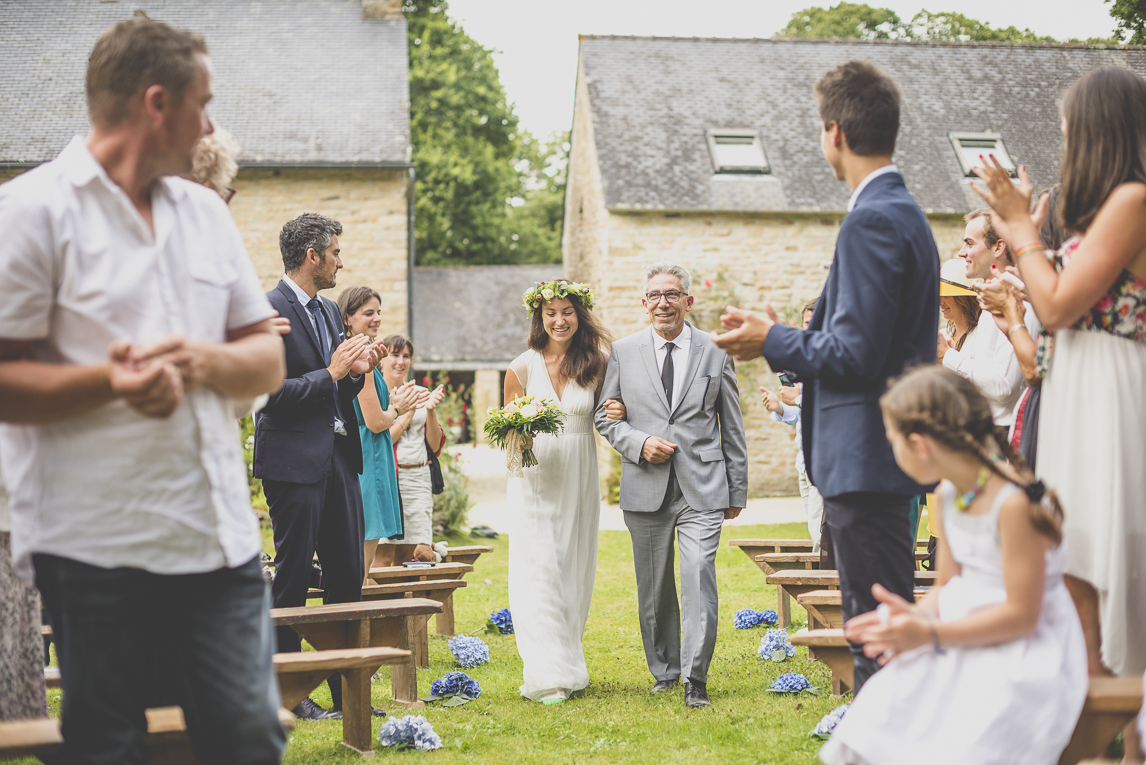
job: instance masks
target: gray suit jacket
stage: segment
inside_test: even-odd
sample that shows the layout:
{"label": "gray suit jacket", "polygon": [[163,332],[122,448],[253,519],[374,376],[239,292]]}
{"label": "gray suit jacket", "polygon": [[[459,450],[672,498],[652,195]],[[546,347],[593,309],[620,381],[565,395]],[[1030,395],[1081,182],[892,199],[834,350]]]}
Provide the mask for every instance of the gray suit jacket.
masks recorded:
{"label": "gray suit jacket", "polygon": [[[655,512],[660,507],[667,490],[671,463],[685,500],[695,510],[706,511],[745,506],[747,489],[746,444],[733,359],[715,346],[708,335],[693,328],[684,384],[675,406],[670,410],[655,356],[651,327],[613,343],[598,407],[594,418],[598,430],[622,456],[620,507],[632,512]],[[679,445],[670,462],[651,464],[641,457],[642,446],[649,436],[656,436]],[[609,398],[624,402],[628,414],[625,421],[607,421],[603,405]]]}

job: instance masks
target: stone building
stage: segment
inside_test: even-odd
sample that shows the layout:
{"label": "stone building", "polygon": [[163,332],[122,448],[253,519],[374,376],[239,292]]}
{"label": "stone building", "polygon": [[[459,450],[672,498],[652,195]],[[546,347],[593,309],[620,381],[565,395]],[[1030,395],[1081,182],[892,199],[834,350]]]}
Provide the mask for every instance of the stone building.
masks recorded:
{"label": "stone building", "polygon": [[514,266],[441,267],[419,267],[414,270],[413,287],[413,337],[416,353],[413,366],[418,373],[448,374],[452,385],[470,386],[471,435],[480,442],[487,407],[502,405],[504,373],[512,360],[525,350],[530,323],[522,304],[522,294],[538,282],[547,282],[562,275],[562,265],[520,265]]}
{"label": "stone building", "polygon": [[[699,311],[694,312],[697,326],[713,330],[720,307],[729,302],[758,311],[766,301],[794,320],[802,304],[820,293],[850,192],[823,160],[819,143],[820,124],[812,88],[824,71],[852,58],[873,59],[894,75],[904,92],[904,105],[895,161],[931,222],[941,258],[949,258],[960,249],[964,213],[983,205],[968,187],[970,166],[981,153],[992,152],[1014,164],[1025,163],[1036,186],[1049,186],[1058,180],[1061,143],[1056,99],[1068,85],[1088,70],[1113,64],[1146,73],[1146,49],[1136,46],[980,43],[950,44],[847,40],[690,39],[583,36],[580,45],[563,243],[566,275],[597,287],[602,318],[618,337],[647,325],[639,301],[641,267],[658,259],[673,259],[692,270]],[[793,430],[768,420],[755,388],[779,384],[762,360],[740,366],[741,398],[749,434],[750,488],[754,496],[795,493]]]}
{"label": "stone building", "polygon": [[383,294],[383,331],[406,331],[408,315],[408,264],[412,256],[412,224],[407,31],[400,0],[57,0],[0,4],[0,124],[0,181],[55,157],[73,136],[89,132],[83,91],[87,56],[103,31],[121,19],[142,15],[202,34],[208,44],[214,68],[214,99],[208,110],[215,122],[231,133],[242,147],[231,210],[265,287],[272,288],[283,272],[277,237],[283,223],[304,211],[318,212],[338,219],[345,225],[341,245],[345,266],[338,285],[368,284]]}

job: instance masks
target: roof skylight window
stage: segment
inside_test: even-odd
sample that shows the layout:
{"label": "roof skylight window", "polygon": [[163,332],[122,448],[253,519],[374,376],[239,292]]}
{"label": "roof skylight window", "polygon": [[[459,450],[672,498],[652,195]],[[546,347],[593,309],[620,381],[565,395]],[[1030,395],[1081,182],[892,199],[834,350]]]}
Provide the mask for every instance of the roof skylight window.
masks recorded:
{"label": "roof skylight window", "polygon": [[768,174],[770,169],[759,131],[744,129],[710,129],[705,132],[714,172],[720,174]]}
{"label": "roof skylight window", "polygon": [[1013,178],[1017,177],[1017,169],[1004,144],[1001,135],[994,133],[949,133],[950,142],[954,148],[962,170],[966,177],[976,177],[973,171],[974,167],[984,167],[984,159],[993,155]]}

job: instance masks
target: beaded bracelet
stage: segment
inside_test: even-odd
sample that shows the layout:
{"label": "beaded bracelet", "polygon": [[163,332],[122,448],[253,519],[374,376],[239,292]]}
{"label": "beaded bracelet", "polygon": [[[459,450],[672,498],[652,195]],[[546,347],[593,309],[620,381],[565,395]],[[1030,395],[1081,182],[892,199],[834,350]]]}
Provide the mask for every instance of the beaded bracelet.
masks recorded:
{"label": "beaded bracelet", "polygon": [[1032,252],[1045,250],[1044,245],[1040,242],[1031,242],[1016,249],[1014,258],[1016,265],[1024,257]]}

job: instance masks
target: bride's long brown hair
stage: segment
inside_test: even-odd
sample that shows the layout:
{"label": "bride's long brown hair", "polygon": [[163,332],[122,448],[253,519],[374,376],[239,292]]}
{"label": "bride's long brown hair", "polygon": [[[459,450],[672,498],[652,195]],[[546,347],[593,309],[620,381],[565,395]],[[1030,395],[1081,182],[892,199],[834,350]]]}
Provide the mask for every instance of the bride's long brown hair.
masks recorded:
{"label": "bride's long brown hair", "polygon": [[[569,300],[575,311],[578,322],[578,328],[571,341],[561,366],[561,373],[565,378],[575,380],[582,388],[594,388],[604,374],[607,358],[605,352],[613,337],[600,323],[591,310],[584,307],[578,299],[570,296]],[[546,304],[542,304],[532,315],[528,344],[531,349],[539,352],[544,350],[550,339],[544,327],[542,312]],[[566,279],[556,279],[560,282],[571,283]]]}

